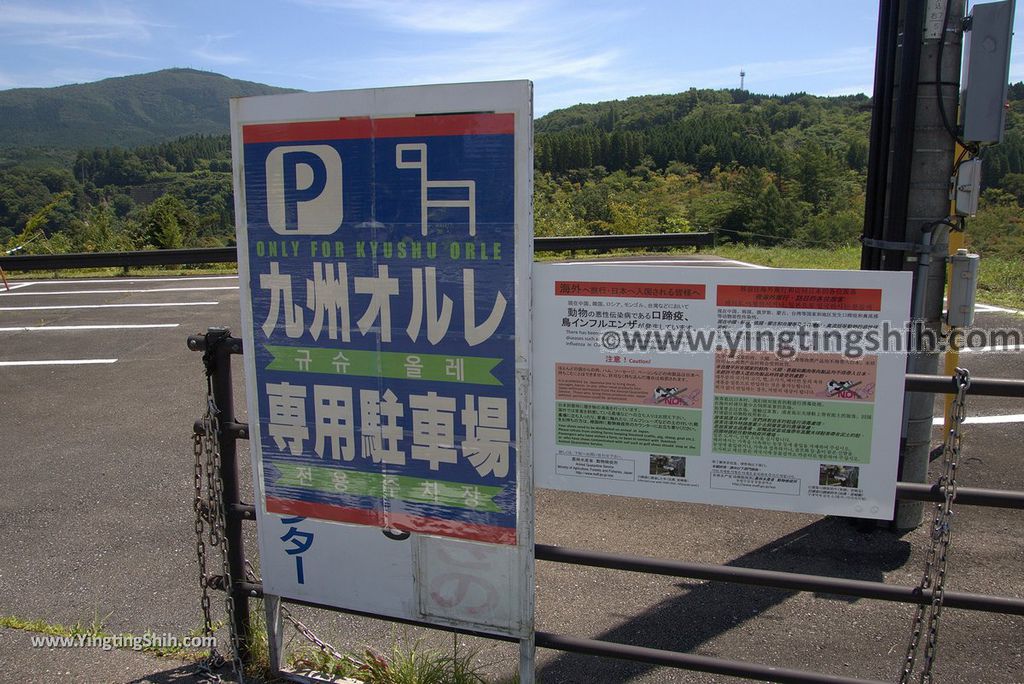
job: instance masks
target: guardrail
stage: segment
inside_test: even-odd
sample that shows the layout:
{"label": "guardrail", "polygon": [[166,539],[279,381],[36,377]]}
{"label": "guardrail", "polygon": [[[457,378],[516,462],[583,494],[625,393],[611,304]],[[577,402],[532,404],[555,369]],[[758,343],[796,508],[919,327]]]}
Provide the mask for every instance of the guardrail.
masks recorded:
{"label": "guardrail", "polygon": [[0,257],[0,268],[9,271],[49,271],[71,269],[117,267],[133,267],[214,263],[230,263],[238,261],[236,247],[224,248],[196,248],[94,253],[40,254]]}
{"label": "guardrail", "polygon": [[[0,256],[0,269],[11,271],[48,271],[72,269],[118,267],[128,268],[148,266],[185,265],[238,262],[236,247],[131,251],[96,253],[40,254],[13,256]],[[534,238],[534,251],[547,252],[586,250],[602,252],[617,249],[639,249],[685,247],[709,247],[715,244],[715,233],[707,232],[551,237]]]}

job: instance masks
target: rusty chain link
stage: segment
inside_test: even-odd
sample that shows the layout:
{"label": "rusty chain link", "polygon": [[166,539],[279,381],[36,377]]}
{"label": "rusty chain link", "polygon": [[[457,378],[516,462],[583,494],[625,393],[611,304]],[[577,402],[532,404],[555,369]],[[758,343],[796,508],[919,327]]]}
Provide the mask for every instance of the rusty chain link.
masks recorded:
{"label": "rusty chain link", "polygon": [[283,617],[306,639],[322,651],[335,659],[360,665],[357,661],[350,657],[341,653],[331,645],[318,637],[310,628],[293,616],[289,610],[282,604],[280,610]]}
{"label": "rusty chain link", "polygon": [[[228,563],[228,543],[225,527],[226,520],[221,472],[220,433],[219,411],[213,397],[212,373],[207,371],[207,407],[201,422],[202,431],[194,434],[193,447],[195,459],[194,481],[195,493],[194,504],[195,516],[196,548],[200,574],[199,581],[202,590],[203,636],[212,637],[214,631],[209,593],[210,578],[208,574],[207,547],[219,549],[221,556],[221,573],[225,595],[225,608],[230,637],[232,666],[240,682],[244,682],[243,666],[240,660],[240,635],[236,633],[234,622],[234,601],[232,593],[232,580]],[[222,678],[213,671],[224,665],[225,659],[212,645],[209,658],[200,664],[200,674],[208,681],[221,683]]]}
{"label": "rusty chain link", "polygon": [[931,541],[920,586],[922,593],[931,589],[931,602],[917,606],[912,625],[912,632],[899,682],[907,684],[912,680],[923,636],[927,635],[922,669],[917,680],[923,684],[930,684],[937,651],[939,621],[942,613],[945,583],[953,517],[952,505],[956,497],[956,470],[959,462],[962,442],[962,428],[966,415],[966,395],[971,383],[969,371],[957,367],[954,378],[958,389],[951,407],[951,426],[943,444],[941,472],[938,482],[943,494],[943,500],[937,503],[930,531]]}

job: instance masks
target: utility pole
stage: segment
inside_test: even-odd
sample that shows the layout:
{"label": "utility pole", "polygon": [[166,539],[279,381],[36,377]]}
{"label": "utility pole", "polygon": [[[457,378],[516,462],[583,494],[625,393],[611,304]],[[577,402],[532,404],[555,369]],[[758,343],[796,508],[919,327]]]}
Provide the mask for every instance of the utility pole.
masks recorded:
{"label": "utility pole", "polygon": [[[912,128],[901,130],[894,126],[890,183],[886,214],[885,240],[933,246],[935,257],[923,280],[916,273],[914,286],[916,309],[913,314],[936,341],[940,337],[946,269],[942,260],[948,245],[948,230],[935,222],[947,218],[949,211],[949,188],[955,141],[943,123],[942,110],[950,122],[956,122],[960,85],[962,26],[966,0],[908,0],[904,3],[903,32],[900,51],[919,50],[917,74],[897,71],[895,85],[898,103],[914,107]],[[934,397],[928,393],[908,393],[905,400],[903,438],[901,442],[900,481],[926,483],[931,444]],[[921,252],[885,249],[881,266],[886,270],[917,270]],[[902,501],[897,507],[893,526],[900,530],[913,529],[922,523],[923,503]],[[935,374],[939,367],[939,353],[918,351],[908,356],[908,372]],[[897,175],[907,144],[910,148],[905,180]],[[894,122],[909,120],[897,114]],[[917,91],[912,99],[909,91]]]}

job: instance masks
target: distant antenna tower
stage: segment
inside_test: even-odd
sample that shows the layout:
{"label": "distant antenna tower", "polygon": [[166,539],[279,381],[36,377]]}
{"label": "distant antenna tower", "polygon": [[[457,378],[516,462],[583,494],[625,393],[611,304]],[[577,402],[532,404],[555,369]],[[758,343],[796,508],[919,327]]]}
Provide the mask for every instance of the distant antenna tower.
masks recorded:
{"label": "distant antenna tower", "polygon": [[745,77],[745,71],[741,68],[740,75],[740,89],[741,91],[745,89],[744,85]]}

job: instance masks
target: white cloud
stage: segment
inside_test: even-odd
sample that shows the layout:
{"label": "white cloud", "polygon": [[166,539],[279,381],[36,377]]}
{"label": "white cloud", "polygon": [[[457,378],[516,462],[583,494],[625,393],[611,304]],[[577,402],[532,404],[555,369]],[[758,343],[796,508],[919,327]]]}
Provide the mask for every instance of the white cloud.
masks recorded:
{"label": "white cloud", "polygon": [[5,40],[19,44],[44,45],[74,49],[82,49],[109,56],[120,56],[119,51],[105,47],[114,42],[133,41],[138,42],[151,40],[151,29],[157,25],[139,17],[130,11],[120,8],[111,9],[104,5],[78,9],[69,9],[12,4],[4,4],[0,10],[0,34]]}
{"label": "white cloud", "polygon": [[[417,3],[400,0],[292,0],[306,6],[337,13],[338,21],[370,20],[366,30],[379,34],[372,52],[364,56],[357,52],[334,56],[321,54],[299,64],[295,70],[312,88],[349,88],[528,78],[535,82],[536,110],[539,114],[580,102],[683,91],[689,88],[738,88],[740,68],[746,69],[748,89],[755,92],[790,92],[795,81],[811,92],[859,92],[874,63],[873,46],[838,51],[813,57],[718,65],[708,68],[697,67],[707,55],[688,55],[686,42],[674,49],[672,67],[666,68],[664,55],[653,49],[645,58],[643,43],[632,40],[608,41],[627,27],[645,20],[631,4],[621,5],[612,10],[598,4],[571,4],[553,0],[543,2],[494,3],[464,0],[427,0]],[[411,46],[407,32],[443,32],[459,34],[443,40],[421,39]]]}
{"label": "white cloud", "polygon": [[250,61],[249,57],[241,54],[228,52],[216,49],[216,45],[223,41],[234,37],[234,34],[223,34],[219,35],[206,35],[202,36],[202,45],[192,50],[190,54],[208,63],[220,65],[231,65],[245,63]]}
{"label": "white cloud", "polygon": [[26,35],[22,36],[18,42],[23,45],[43,46],[82,51],[104,57],[138,60],[145,60],[152,59],[144,55],[113,49],[107,46],[118,43],[122,37],[118,32],[75,32],[56,29],[43,33]]}
{"label": "white cloud", "polygon": [[400,78],[412,74],[423,80],[440,82],[494,80],[529,78],[538,81],[551,78],[572,78],[590,81],[605,79],[617,56],[617,52],[612,50],[593,52],[570,43],[555,45],[538,38],[530,41],[503,38],[446,50],[423,53],[411,58],[400,55],[393,55],[372,60],[374,76],[384,72]]}
{"label": "white cloud", "polygon": [[95,11],[79,11],[10,4],[5,4],[0,15],[0,25],[9,26],[17,25],[40,26],[136,26],[140,21],[130,13],[120,10],[112,13],[107,8],[99,8]]}
{"label": "white cloud", "polygon": [[377,21],[404,30],[418,32],[483,33],[495,33],[505,31],[524,22],[540,4],[536,2],[510,1],[450,0],[422,0],[418,2],[406,0],[296,0],[301,4],[322,9],[360,12],[368,15]]}
{"label": "white cloud", "polygon": [[[309,59],[295,70],[319,87],[331,88],[380,87],[417,84],[529,79],[536,82],[538,112],[543,113],[552,107],[540,108],[547,101],[541,93],[558,93],[566,84],[610,91],[610,97],[622,92],[621,87],[615,94],[613,85],[631,82],[628,75],[622,73],[617,50],[592,51],[586,46],[570,41],[549,41],[542,37],[524,38],[491,37],[486,40],[468,43],[460,47],[408,55],[396,50],[378,57],[356,60],[348,58],[335,60]],[[563,106],[560,100],[556,106]]]}
{"label": "white cloud", "polygon": [[[330,58],[322,54],[302,62],[295,70],[316,87],[331,88],[379,87],[429,83],[530,79],[536,82],[539,104],[541,92],[555,92],[571,86],[597,88],[603,84],[631,83],[635,76],[623,62],[621,49],[600,38],[609,29],[614,31],[624,16],[623,10],[591,10],[586,6],[568,5],[572,21],[568,24],[557,2],[551,1],[542,6],[529,3],[500,4],[431,0],[416,5],[394,0],[298,0],[321,7],[365,11],[389,25],[392,34],[377,42],[373,54],[365,57],[356,52]],[[408,37],[401,35],[405,29],[424,31],[463,31],[447,40],[423,40],[410,50]]]}

